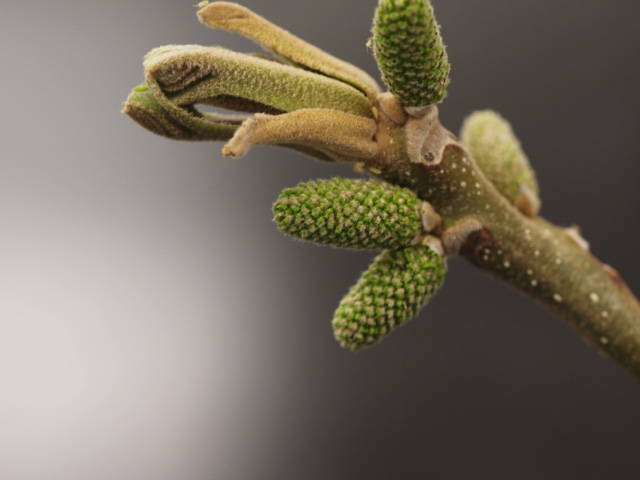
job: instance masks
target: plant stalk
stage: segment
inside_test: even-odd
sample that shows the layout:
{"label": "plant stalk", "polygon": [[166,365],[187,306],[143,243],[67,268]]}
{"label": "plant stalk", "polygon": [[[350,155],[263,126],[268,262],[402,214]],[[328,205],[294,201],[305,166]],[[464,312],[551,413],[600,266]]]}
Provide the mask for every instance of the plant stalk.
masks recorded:
{"label": "plant stalk", "polygon": [[[616,272],[593,256],[574,228],[560,228],[539,217],[527,217],[508,201],[485,176],[464,146],[449,132],[440,125],[436,113],[421,119],[410,118],[403,127],[381,114],[376,140],[381,148],[380,154],[367,163],[367,167],[385,180],[414,190],[420,198],[429,202],[442,217],[443,225],[440,237],[449,255],[462,255],[483,270],[499,278],[546,307],[579,331],[588,342],[640,380],[640,303]],[[415,144],[421,141],[420,148],[417,154]]]}

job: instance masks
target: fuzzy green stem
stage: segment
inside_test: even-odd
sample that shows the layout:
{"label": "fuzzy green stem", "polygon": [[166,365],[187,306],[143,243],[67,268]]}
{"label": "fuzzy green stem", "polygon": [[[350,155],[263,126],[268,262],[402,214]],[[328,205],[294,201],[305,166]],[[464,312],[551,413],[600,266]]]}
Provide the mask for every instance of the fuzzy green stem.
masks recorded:
{"label": "fuzzy green stem", "polygon": [[[393,183],[411,188],[424,200],[430,202],[443,219],[442,241],[450,254],[460,253],[480,268],[501,279],[546,307],[577,329],[592,344],[640,380],[640,304],[615,271],[603,264],[585,249],[584,242],[576,241],[574,232],[557,227],[538,217],[529,218],[516,209],[483,174],[467,151],[452,137],[442,150],[440,158],[434,162],[412,162],[409,157],[406,137],[390,121],[379,129],[377,141],[383,147],[374,167],[381,172],[380,176]],[[447,137],[448,133],[442,129],[441,137]]]}
{"label": "fuzzy green stem", "polygon": [[[573,239],[567,231],[554,226],[540,218],[531,219],[522,215],[496,195],[492,188],[487,185],[480,187],[472,216],[480,222],[482,229],[471,234],[461,247],[461,253],[482,269],[493,274],[539,302],[567,321],[603,352],[640,378],[640,305],[616,273],[609,267],[605,266]],[[453,146],[447,149],[439,174],[425,171],[425,181],[431,185],[427,190],[435,191],[436,177],[446,177],[455,184],[469,183],[471,191],[452,195],[435,195],[434,200],[438,197],[449,197],[449,208],[460,214],[468,200],[467,193],[474,193],[474,172],[478,173],[465,152]],[[467,163],[471,166],[464,174],[461,167]]]}

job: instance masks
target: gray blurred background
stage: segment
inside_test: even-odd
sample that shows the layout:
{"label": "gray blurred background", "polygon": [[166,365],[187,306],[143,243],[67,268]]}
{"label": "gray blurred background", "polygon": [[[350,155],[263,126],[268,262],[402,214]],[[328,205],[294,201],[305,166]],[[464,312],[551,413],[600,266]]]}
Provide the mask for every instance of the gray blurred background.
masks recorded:
{"label": "gray blurred background", "polygon": [[[142,55],[161,44],[219,44],[244,51],[257,50],[249,41],[199,25],[191,1],[136,0],[100,2],[3,1],[0,17],[1,102],[0,125],[0,476],[1,480],[214,479],[638,479],[640,464],[640,385],[585,344],[574,332],[530,301],[458,259],[451,262],[446,286],[421,315],[375,348],[355,355],[341,349],[333,338],[329,322],[336,305],[374,255],[322,248],[284,238],[271,221],[271,205],[281,189],[310,179],[350,173],[350,168],[324,165],[286,151],[261,146],[237,161],[220,157],[221,144],[172,142],[147,132],[118,112],[130,89],[142,81]],[[443,123],[456,133],[465,115],[475,109],[494,108],[511,121],[539,175],[545,217],[562,225],[579,224],[596,255],[619,270],[633,290],[640,292],[639,222],[640,180],[640,3],[636,0],[495,1],[433,0],[453,67],[449,94],[441,108]],[[374,61],[366,47],[375,0],[271,1],[245,0],[244,4],[307,40],[377,75]]]}

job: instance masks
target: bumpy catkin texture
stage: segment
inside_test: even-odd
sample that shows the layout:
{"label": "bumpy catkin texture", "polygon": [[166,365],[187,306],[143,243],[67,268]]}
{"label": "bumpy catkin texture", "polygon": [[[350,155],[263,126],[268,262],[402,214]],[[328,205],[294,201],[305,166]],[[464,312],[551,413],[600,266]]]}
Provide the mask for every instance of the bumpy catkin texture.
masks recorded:
{"label": "bumpy catkin texture", "polygon": [[396,95],[405,107],[420,107],[440,102],[444,98],[449,80],[450,66],[434,15],[432,7],[427,0],[380,0],[375,16],[373,31],[374,52],[384,82],[392,93]]}
{"label": "bumpy catkin texture", "polygon": [[335,336],[342,346],[355,350],[377,343],[397,327],[416,315],[443,283],[446,270],[444,259],[430,248],[421,246],[386,251],[377,257],[369,268],[343,299],[335,313],[332,323]]}
{"label": "bumpy catkin texture", "polygon": [[283,191],[273,207],[275,221],[282,232],[301,239],[344,248],[375,249],[398,248],[406,245],[421,232],[421,217],[422,201],[409,190],[375,180],[351,180],[340,178],[334,178],[329,180],[319,180],[301,184]]}

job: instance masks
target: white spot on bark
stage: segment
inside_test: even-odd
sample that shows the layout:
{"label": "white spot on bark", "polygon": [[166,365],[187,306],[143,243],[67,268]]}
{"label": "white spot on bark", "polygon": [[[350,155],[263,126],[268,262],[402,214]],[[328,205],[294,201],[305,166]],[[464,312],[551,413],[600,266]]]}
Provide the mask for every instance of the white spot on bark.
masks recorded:
{"label": "white spot on bark", "polygon": [[553,296],[553,298],[556,302],[561,303],[563,300],[562,296],[560,294],[556,293],[554,293]]}
{"label": "white spot on bark", "polygon": [[599,297],[597,293],[593,292],[594,293],[590,293],[589,297],[592,303],[594,303],[594,304],[599,302]]}
{"label": "white spot on bark", "polygon": [[609,342],[608,338],[603,336],[601,336],[599,340],[603,345],[607,345]]}

